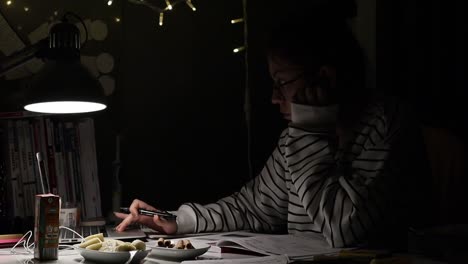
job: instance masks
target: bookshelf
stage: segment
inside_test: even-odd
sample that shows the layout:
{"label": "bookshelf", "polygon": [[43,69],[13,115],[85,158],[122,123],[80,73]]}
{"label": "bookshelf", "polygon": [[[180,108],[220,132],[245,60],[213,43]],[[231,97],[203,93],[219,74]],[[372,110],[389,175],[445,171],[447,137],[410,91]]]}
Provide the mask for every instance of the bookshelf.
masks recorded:
{"label": "bookshelf", "polygon": [[36,193],[40,193],[42,189],[40,185],[38,165],[35,154],[40,151],[44,157],[45,173],[48,178],[51,193],[60,195],[62,202],[70,202],[78,204],[80,208],[82,219],[101,217],[102,213],[95,138],[94,120],[90,117],[70,117],[47,115],[33,115],[27,112],[19,112],[15,113],[0,113],[0,189],[5,191],[6,195],[0,195],[0,214],[1,222],[9,223],[12,228],[20,222],[24,228],[28,228],[30,220],[34,215],[34,198]]}

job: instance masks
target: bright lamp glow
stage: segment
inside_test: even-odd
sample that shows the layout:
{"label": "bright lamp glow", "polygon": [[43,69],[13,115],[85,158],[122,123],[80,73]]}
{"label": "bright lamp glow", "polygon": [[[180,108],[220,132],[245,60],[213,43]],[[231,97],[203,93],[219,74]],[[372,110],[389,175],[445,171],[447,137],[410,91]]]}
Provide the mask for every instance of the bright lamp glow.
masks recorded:
{"label": "bright lamp glow", "polygon": [[59,101],[55,102],[51,102],[35,103],[27,105],[24,108],[25,110],[35,112],[55,114],[60,113],[66,114],[77,113],[83,113],[99,111],[105,109],[106,105],[99,103],[90,102],[74,101]]}

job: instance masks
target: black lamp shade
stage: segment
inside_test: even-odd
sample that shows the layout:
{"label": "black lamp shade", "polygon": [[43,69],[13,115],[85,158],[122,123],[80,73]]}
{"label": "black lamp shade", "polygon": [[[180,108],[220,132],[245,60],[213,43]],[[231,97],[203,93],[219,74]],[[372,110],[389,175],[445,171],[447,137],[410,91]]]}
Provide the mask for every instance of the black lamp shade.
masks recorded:
{"label": "black lamp shade", "polygon": [[[79,60],[56,60],[58,61],[49,60],[44,66],[32,79],[29,91],[25,101],[25,109],[31,111],[35,111],[34,108],[28,107],[33,104],[52,102],[86,102],[93,103],[89,106],[96,104],[97,108],[87,109],[68,109],[40,111],[50,113],[76,113],[97,111],[105,108],[106,100],[102,87],[96,78],[94,78],[88,70],[82,66]],[[98,105],[102,105],[100,108]]]}
{"label": "black lamp shade", "polygon": [[51,29],[49,35],[49,41],[45,56],[46,62],[42,69],[32,77],[24,104],[24,108],[29,111],[48,113],[80,113],[98,111],[106,108],[106,100],[104,92],[99,81],[80,63],[80,34],[78,28],[65,20],[60,23],[54,25]]}

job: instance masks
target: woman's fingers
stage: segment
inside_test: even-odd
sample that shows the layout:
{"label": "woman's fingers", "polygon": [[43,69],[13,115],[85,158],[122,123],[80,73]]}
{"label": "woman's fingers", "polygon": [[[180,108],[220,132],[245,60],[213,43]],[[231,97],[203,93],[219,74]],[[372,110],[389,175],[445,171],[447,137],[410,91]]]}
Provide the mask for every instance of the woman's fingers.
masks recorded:
{"label": "woman's fingers", "polygon": [[135,216],[139,216],[138,209],[155,210],[156,210],[155,208],[140,200],[136,199],[135,198],[129,208],[130,213]]}
{"label": "woman's fingers", "polygon": [[129,215],[127,214],[118,212],[114,212],[114,214],[117,218],[124,219]]}
{"label": "woman's fingers", "polygon": [[138,209],[158,210],[152,206],[151,206],[140,200],[135,199],[129,208],[130,214],[114,212],[117,217],[124,220],[114,228],[118,231],[123,231],[130,225],[134,223],[139,223],[160,232],[163,232],[169,234],[174,234],[177,230],[177,225],[176,221],[171,220],[167,220],[156,215],[157,216],[152,217],[139,214]]}

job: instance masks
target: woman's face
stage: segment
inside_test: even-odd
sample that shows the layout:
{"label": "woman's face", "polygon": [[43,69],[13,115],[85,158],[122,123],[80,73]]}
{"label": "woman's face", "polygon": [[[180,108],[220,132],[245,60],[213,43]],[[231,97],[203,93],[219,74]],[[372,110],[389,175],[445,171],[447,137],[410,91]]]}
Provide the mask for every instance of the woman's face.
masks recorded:
{"label": "woman's face", "polygon": [[291,120],[291,103],[298,89],[303,88],[306,84],[304,78],[304,67],[289,63],[286,59],[276,56],[269,55],[268,58],[269,71],[274,84],[272,95],[272,103],[279,105],[279,109],[284,118],[289,121]]}

